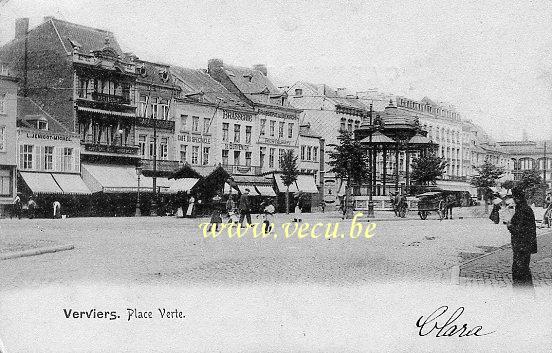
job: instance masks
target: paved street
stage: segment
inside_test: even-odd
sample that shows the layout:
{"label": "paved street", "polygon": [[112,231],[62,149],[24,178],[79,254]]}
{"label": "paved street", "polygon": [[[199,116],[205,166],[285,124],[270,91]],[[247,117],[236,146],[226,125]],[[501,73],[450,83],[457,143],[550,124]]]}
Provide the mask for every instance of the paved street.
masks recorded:
{"label": "paved street", "polygon": [[[74,244],[75,250],[24,258],[0,261],[3,288],[37,287],[46,284],[70,284],[75,282],[140,283],[146,284],[165,283],[189,284],[214,283],[359,283],[375,281],[411,280],[428,281],[447,281],[450,267],[510,242],[505,226],[492,224],[489,220],[472,218],[439,221],[435,219],[426,220],[378,221],[375,236],[370,239],[340,239],[282,238],[253,239],[250,235],[240,239],[230,239],[226,236],[205,240],[196,224],[207,220],[144,217],[139,219],[133,218],[91,218],[56,220],[2,220],[3,243],[12,245],[31,241],[40,244]],[[340,221],[328,215],[305,215],[305,221],[311,222]],[[341,223],[342,232],[348,231],[350,221]],[[284,220],[285,215],[278,215],[277,226]]]}

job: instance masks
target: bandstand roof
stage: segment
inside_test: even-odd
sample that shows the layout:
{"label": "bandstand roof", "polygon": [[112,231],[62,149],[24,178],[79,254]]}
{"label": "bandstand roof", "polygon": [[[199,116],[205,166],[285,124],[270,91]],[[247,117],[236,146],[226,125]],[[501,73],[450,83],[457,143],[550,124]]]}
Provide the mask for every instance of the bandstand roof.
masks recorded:
{"label": "bandstand roof", "polygon": [[411,138],[408,143],[409,145],[417,144],[421,145],[422,144],[432,144],[432,141],[430,140],[426,137],[422,135],[418,134],[417,134]]}
{"label": "bandstand roof", "polygon": [[375,144],[395,144],[396,142],[382,133],[378,131],[377,131],[372,134],[371,141],[370,140],[370,136],[367,137],[361,140],[360,142],[364,144],[370,144],[368,143]]}

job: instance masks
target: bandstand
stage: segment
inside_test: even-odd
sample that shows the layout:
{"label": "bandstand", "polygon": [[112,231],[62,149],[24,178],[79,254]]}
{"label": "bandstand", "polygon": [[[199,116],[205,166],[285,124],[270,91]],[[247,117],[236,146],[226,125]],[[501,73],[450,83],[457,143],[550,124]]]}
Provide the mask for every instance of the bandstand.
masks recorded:
{"label": "bandstand", "polygon": [[409,195],[411,183],[410,172],[410,166],[412,159],[426,154],[438,146],[427,138],[427,132],[421,129],[418,118],[414,117],[401,115],[391,101],[384,112],[375,116],[371,111],[369,118],[361,124],[359,128],[355,130],[355,139],[360,141],[366,150],[371,171],[367,185],[353,185],[353,193],[355,200],[355,210],[367,210],[370,216],[374,209],[391,209],[390,195],[397,193]]}

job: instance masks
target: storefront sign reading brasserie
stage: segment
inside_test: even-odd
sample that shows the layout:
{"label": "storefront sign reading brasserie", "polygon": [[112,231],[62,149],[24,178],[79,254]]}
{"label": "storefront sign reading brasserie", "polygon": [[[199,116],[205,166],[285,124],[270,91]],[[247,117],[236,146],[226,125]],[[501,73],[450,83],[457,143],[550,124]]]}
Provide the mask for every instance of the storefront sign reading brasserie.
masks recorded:
{"label": "storefront sign reading brasserie", "polygon": [[284,119],[297,120],[300,118],[297,115],[271,111],[265,110],[259,110],[259,114],[262,114],[266,116],[270,116]]}
{"label": "storefront sign reading brasserie", "polygon": [[251,122],[253,119],[252,115],[244,113],[232,111],[223,110],[223,119],[227,119],[245,121]]}
{"label": "storefront sign reading brasserie", "polygon": [[230,143],[225,143],[225,149],[230,150],[228,149],[243,150],[249,151],[250,149],[250,145],[248,145],[236,143],[228,142]]}
{"label": "storefront sign reading brasserie", "polygon": [[178,136],[178,141],[183,142],[202,143],[206,144],[210,144],[212,142],[211,141],[210,137],[206,137],[196,136],[188,134],[181,134],[179,135]]}

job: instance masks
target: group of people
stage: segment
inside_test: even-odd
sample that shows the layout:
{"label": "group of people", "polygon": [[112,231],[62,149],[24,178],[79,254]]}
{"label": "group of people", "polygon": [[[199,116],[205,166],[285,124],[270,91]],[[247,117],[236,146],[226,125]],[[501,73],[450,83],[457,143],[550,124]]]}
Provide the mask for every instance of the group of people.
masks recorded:
{"label": "group of people", "polygon": [[[12,211],[9,216],[12,218],[17,217],[15,218],[21,219],[23,215],[23,211],[24,205],[19,195],[16,195],[12,203]],[[35,218],[38,207],[37,203],[31,195],[26,204],[27,214],[27,218],[31,219]],[[56,200],[52,204],[53,212],[52,214],[53,218],[62,218],[61,211],[61,203]]]}

